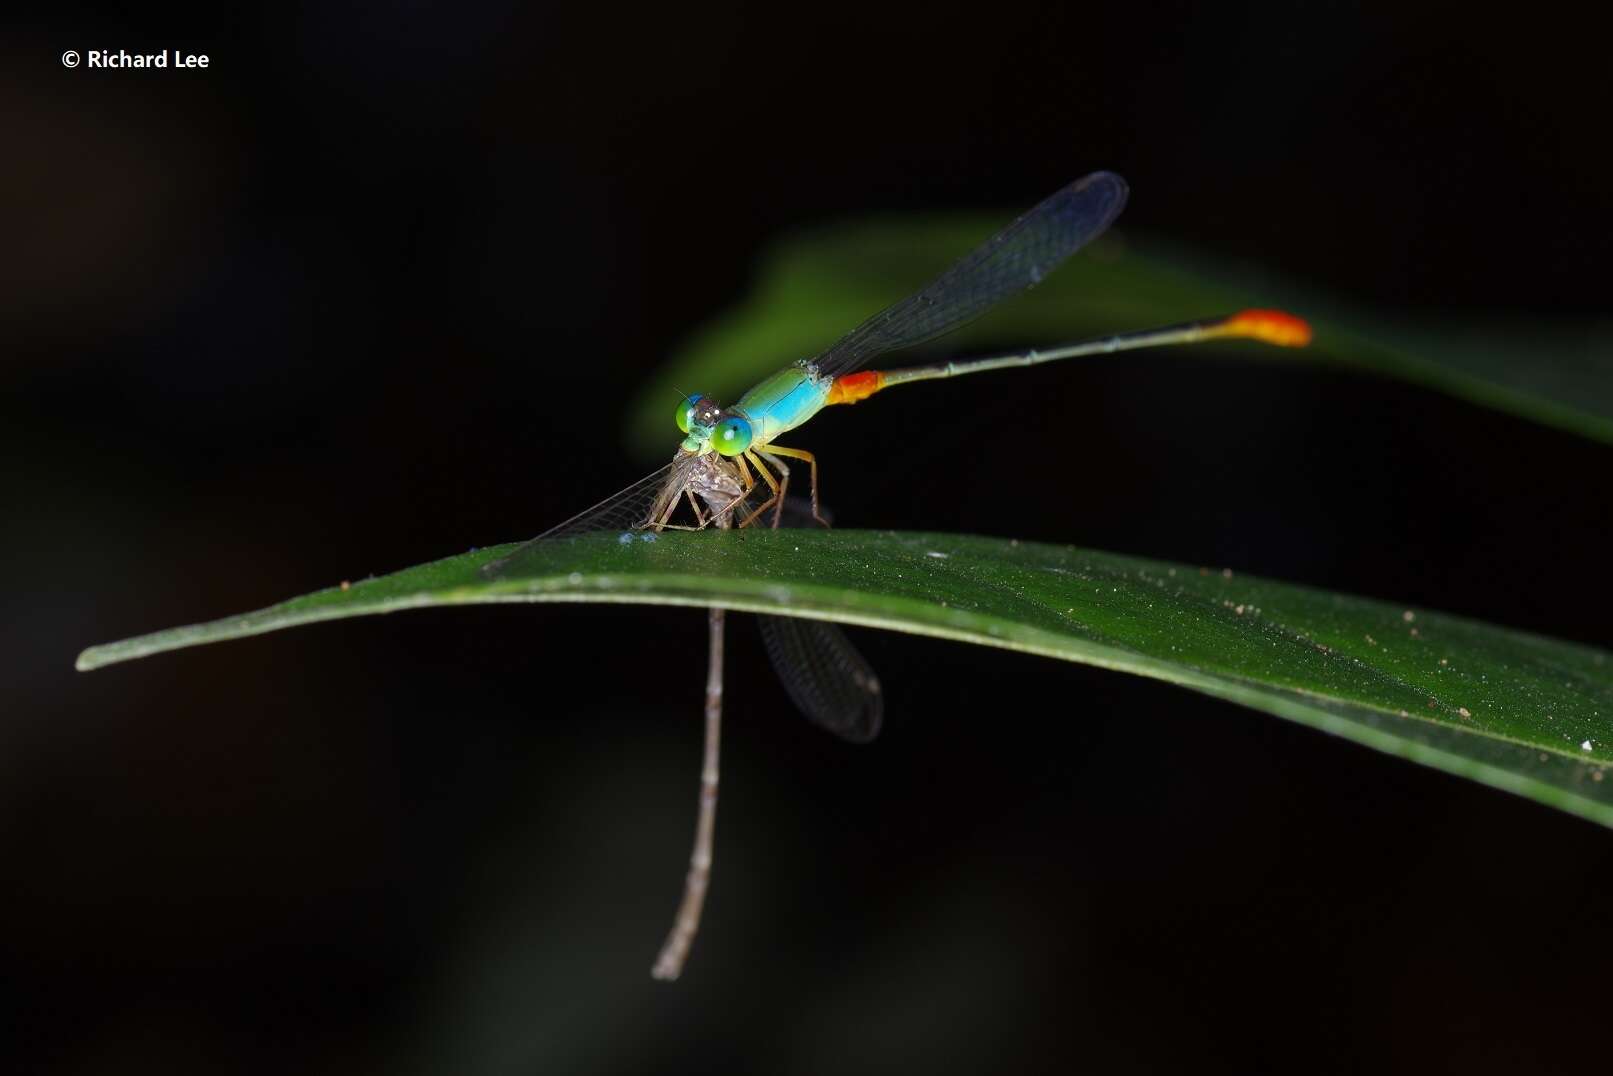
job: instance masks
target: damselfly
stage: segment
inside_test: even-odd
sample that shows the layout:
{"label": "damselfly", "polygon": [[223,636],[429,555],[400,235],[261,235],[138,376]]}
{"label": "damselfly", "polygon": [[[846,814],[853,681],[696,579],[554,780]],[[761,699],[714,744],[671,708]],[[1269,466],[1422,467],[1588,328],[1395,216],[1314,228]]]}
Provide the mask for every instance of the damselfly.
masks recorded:
{"label": "damselfly", "polygon": [[[791,478],[789,459],[808,465],[811,516],[823,524],[816,455],[778,442],[826,406],[856,403],[895,385],[1094,355],[1227,338],[1247,338],[1281,346],[1304,346],[1311,337],[1307,323],[1282,311],[1253,310],[1042,350],[880,371],[862,369],[875,358],[931,341],[971,322],[1002,301],[1030,288],[1110,226],[1125,205],[1129,188],[1118,175],[1099,171],[1065,186],[976,248],[925,287],[869,318],[816,357],[801,359],[757,384],[729,408],[702,393],[680,400],[675,415],[683,439],[669,464],[532,541],[548,541],[600,531],[634,532],[780,525]],[[768,652],[797,705],[814,721],[851,740],[870,740],[878,732],[883,710],[877,677],[839,629],[822,622],[763,617]],[[709,876],[715,811],[721,705],[723,613],[710,611],[711,661],[708,673],[705,762],[696,837],[682,905],[653,972],[657,978],[677,978],[695,933]],[[521,555],[522,546],[484,569],[496,576]]]}

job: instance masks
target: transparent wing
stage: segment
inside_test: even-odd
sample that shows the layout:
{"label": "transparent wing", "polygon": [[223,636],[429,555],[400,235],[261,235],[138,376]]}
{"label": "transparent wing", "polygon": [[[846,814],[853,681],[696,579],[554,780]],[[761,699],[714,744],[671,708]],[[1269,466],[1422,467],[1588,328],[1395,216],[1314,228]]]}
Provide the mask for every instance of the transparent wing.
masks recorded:
{"label": "transparent wing", "polygon": [[671,462],[595,505],[545,531],[532,541],[569,537],[604,530],[628,530],[642,526],[655,515],[657,506],[663,506],[681,491],[688,462],[682,459]]}
{"label": "transparent wing", "polygon": [[[879,680],[869,664],[838,625],[829,622],[759,615],[757,620],[770,661],[794,704],[810,721],[851,742],[868,742],[876,737],[882,725],[883,701]],[[782,516],[784,526],[815,526],[808,500],[792,497],[785,500]]]}
{"label": "transparent wing", "polygon": [[1076,181],[1053,194],[971,252],[924,288],[869,318],[812,361],[822,375],[833,377],[853,371],[878,355],[908,348],[944,335],[976,319],[998,303],[1035,285],[1058,265],[1108,228],[1125,205],[1129,189],[1121,176],[1098,171]]}
{"label": "transparent wing", "polygon": [[767,487],[759,482],[747,488],[740,479],[736,465],[714,453],[693,456],[680,453],[673,461],[606,499],[520,545],[502,557],[483,566],[482,573],[496,578],[536,543],[608,531],[624,533],[670,526],[682,529],[700,529],[713,524],[721,526],[743,522],[766,499]]}
{"label": "transparent wing", "polygon": [[758,616],[758,623],[769,658],[793,703],[810,721],[851,742],[868,742],[877,736],[883,721],[883,699],[880,684],[870,665],[837,625],[827,622],[790,617]]}
{"label": "transparent wing", "polygon": [[675,460],[593,506],[520,545],[506,555],[483,566],[481,570],[484,575],[496,577],[536,543],[554,539],[573,537],[592,532],[615,530],[626,532],[644,527],[650,520],[660,516],[682,492],[686,485],[690,461],[683,459]]}

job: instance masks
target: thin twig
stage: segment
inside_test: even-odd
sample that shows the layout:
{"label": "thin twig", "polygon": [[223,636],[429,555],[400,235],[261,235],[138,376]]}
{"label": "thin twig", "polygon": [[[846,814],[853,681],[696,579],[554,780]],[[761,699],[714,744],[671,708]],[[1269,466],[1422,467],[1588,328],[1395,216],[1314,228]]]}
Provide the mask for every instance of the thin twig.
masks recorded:
{"label": "thin twig", "polygon": [[652,969],[652,977],[661,980],[675,980],[680,975],[698,929],[711,871],[718,790],[720,731],[723,689],[723,651],[725,610],[713,607],[709,612],[710,651],[706,692],[704,756],[695,839],[690,858],[684,893],[672,927]]}

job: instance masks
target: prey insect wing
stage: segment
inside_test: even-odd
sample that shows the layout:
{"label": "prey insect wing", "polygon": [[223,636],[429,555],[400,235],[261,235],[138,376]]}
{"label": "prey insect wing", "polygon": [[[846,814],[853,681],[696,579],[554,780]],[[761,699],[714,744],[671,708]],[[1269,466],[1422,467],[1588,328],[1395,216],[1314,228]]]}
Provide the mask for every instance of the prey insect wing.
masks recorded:
{"label": "prey insect wing", "polygon": [[[523,543],[504,556],[482,567],[483,574],[495,576],[537,543],[607,531],[626,532],[667,527],[677,529],[702,529],[712,521],[712,514],[724,507],[736,510],[751,501],[753,492],[736,483],[727,503],[720,496],[729,489],[725,476],[713,469],[721,466],[712,454],[697,456],[680,453],[674,460],[595,505]],[[706,509],[701,513],[689,498],[699,496]]]}
{"label": "prey insect wing", "polygon": [[799,618],[761,615],[756,618],[769,659],[796,708],[810,721],[850,742],[862,743],[874,740],[883,724],[883,699],[879,681],[871,666],[839,626],[829,622]]}

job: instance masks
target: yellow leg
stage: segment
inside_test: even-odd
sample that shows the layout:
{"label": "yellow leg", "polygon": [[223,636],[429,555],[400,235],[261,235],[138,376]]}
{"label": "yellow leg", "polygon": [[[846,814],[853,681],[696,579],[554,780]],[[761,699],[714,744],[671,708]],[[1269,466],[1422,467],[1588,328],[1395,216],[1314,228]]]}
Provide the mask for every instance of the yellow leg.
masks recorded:
{"label": "yellow leg", "polygon": [[[749,515],[740,525],[745,526],[749,525],[762,515],[767,509],[776,505],[782,505],[782,497],[784,489],[774,477],[766,465],[748,450],[735,458],[740,461],[741,473],[749,473],[744,461],[748,459],[770,488],[771,496]],[[778,527],[778,514],[775,510],[774,527]]]}
{"label": "yellow leg", "polygon": [[752,450],[769,464],[779,476],[779,492],[774,508],[773,528],[777,529],[781,524],[782,511],[786,503],[787,492],[791,479],[790,467],[781,458],[770,453],[766,448]]}
{"label": "yellow leg", "polygon": [[[754,477],[742,457],[734,457],[736,468],[744,488],[734,501],[728,505],[722,510],[722,514],[729,514],[746,502],[750,496],[756,485]],[[748,518],[738,520],[736,526],[743,528],[749,520]]]}
{"label": "yellow leg", "polygon": [[773,455],[765,448],[754,448],[747,453],[760,472],[767,473],[763,461],[777,472],[778,481],[775,487],[775,496],[770,503],[773,509],[772,529],[776,529],[780,526],[782,513],[791,477],[790,468],[783,460]]}
{"label": "yellow leg", "polygon": [[825,527],[829,526],[828,522],[821,516],[818,487],[818,470],[815,455],[807,451],[773,445],[768,445],[762,451],[766,454],[775,454],[805,461],[809,466],[809,478],[812,512],[814,519]]}
{"label": "yellow leg", "polygon": [[741,455],[734,458],[746,488],[747,495],[755,484],[755,480],[746,461],[744,456]]}
{"label": "yellow leg", "polygon": [[[748,499],[756,486],[756,480],[744,455],[733,457],[745,487],[745,491],[736,502],[734,507]],[[759,514],[764,511],[771,499],[739,521],[738,526],[742,528],[751,524]]]}

